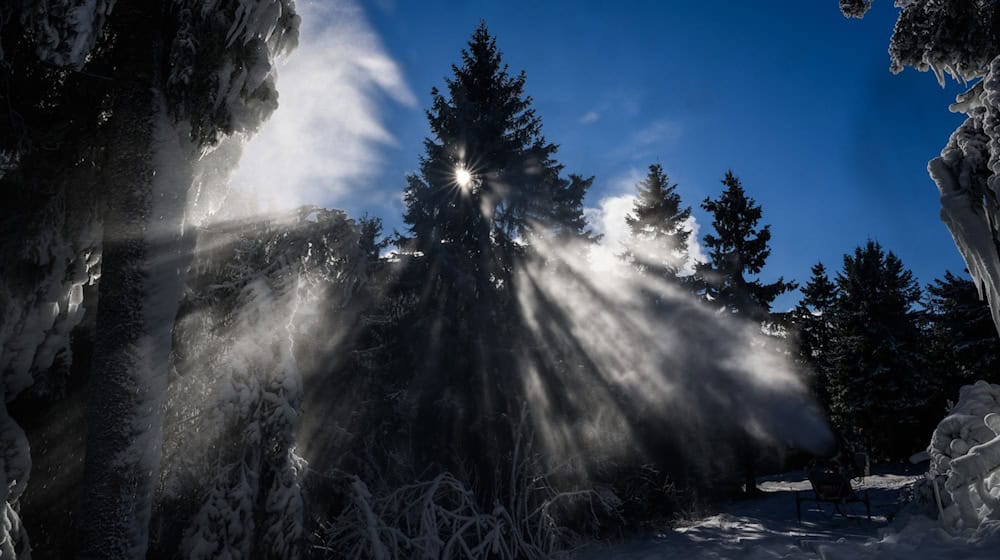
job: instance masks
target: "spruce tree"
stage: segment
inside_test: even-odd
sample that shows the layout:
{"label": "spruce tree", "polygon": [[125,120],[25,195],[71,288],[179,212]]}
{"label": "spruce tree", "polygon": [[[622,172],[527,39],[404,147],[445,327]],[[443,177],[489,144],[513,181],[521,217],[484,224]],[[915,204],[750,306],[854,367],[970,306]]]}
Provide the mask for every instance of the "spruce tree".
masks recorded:
{"label": "spruce tree", "polygon": [[413,439],[419,461],[433,463],[457,472],[471,467],[481,489],[494,491],[493,472],[500,467],[510,432],[505,415],[516,405],[518,386],[513,352],[516,303],[513,290],[515,261],[527,252],[521,240],[530,239],[533,227],[554,228],[568,236],[588,236],[582,217],[582,199],[591,180],[579,178],[560,179],[561,166],[553,158],[557,148],[541,135],[541,121],[524,92],[525,74],[511,75],[484,23],[479,24],[462,55],[462,66],[454,66],[444,92],[432,89],[433,103],[427,115],[433,137],[426,139],[419,172],[409,176],[405,192],[407,237],[401,239],[408,253],[401,289],[414,294],[418,301],[411,324],[400,326],[399,341],[405,354],[394,377],[410,379],[419,437]]}
{"label": "spruce tree", "polygon": [[930,382],[925,354],[926,343],[914,305],[921,298],[921,291],[912,274],[892,252],[886,253],[877,242],[869,241],[865,246],[856,248],[853,255],[844,255],[843,269],[836,279],[839,294],[834,309],[835,336],[830,358],[829,385],[831,410],[834,420],[845,436],[859,438],[871,452],[883,457],[904,457],[925,445],[926,432],[937,418],[924,418],[930,393]]}
{"label": "spruce tree", "polygon": [[823,264],[819,262],[811,268],[812,277],[801,290],[803,297],[792,312],[792,319],[797,337],[799,361],[811,371],[810,382],[821,402],[828,406],[828,396],[826,390],[826,376],[829,370],[831,343],[834,332],[832,312],[837,300],[838,288],[830,279]]}
{"label": "spruce tree", "polygon": [[641,269],[671,279],[675,278],[688,259],[687,243],[690,232],[686,223],[691,213],[691,207],[682,207],[680,197],[676,190],[678,184],[671,184],[660,163],[649,166],[649,173],[637,186],[638,193],[631,214],[625,217],[632,237],[626,256]]}
{"label": "spruce tree", "polygon": [[960,387],[982,379],[995,383],[1000,381],[1000,344],[988,305],[980,299],[979,292],[972,281],[947,271],[943,278],[935,280],[927,286],[928,297],[925,304],[931,337],[931,354],[939,379],[942,397],[955,399]]}
{"label": "spruce tree", "polygon": [[771,238],[770,225],[757,228],[762,216],[762,209],[753,199],[747,196],[739,179],[728,170],[722,182],[726,188],[718,199],[706,198],[701,207],[712,215],[715,234],[705,234],[704,242],[709,251],[709,262],[696,266],[696,271],[707,299],[731,312],[756,320],[766,320],[775,297],[796,288],[795,282],[785,282],[782,276],[772,284],[749,278],[761,272],[770,253],[769,243]]}
{"label": "spruce tree", "polygon": [[584,177],[571,173],[567,179],[559,178],[553,197],[551,216],[548,225],[553,229],[560,240],[565,241],[575,240],[590,243],[598,241],[602,237],[591,230],[584,214],[584,205],[583,200],[594,181],[594,177]]}
{"label": "spruce tree", "polygon": [[434,138],[426,139],[419,173],[409,176],[405,194],[406,210],[404,219],[410,230],[411,248],[434,260],[455,257],[454,264],[469,263],[473,268],[466,271],[482,277],[509,269],[507,252],[516,237],[527,232],[533,219],[544,221],[549,217],[561,167],[552,158],[557,148],[541,136],[541,120],[530,106],[531,98],[524,95],[525,74],[510,75],[493,38],[481,22],[462,54],[463,66],[452,66],[454,77],[446,80],[447,95],[432,88],[433,104],[427,116]]}
{"label": "spruce tree", "polygon": [[[747,277],[760,274],[770,253],[768,245],[771,236],[769,225],[757,228],[763,212],[752,198],[747,197],[739,179],[728,170],[722,182],[726,188],[717,200],[706,198],[701,207],[713,215],[712,224],[716,234],[707,234],[703,239],[709,251],[709,262],[696,265],[696,286],[712,304],[751,320],[762,322],[768,320],[771,304],[777,296],[796,287],[794,282],[785,282],[782,277],[772,283],[763,283],[759,278],[751,280]],[[733,444],[737,452],[747,494],[756,494],[755,470],[757,454],[749,434],[733,434]]]}

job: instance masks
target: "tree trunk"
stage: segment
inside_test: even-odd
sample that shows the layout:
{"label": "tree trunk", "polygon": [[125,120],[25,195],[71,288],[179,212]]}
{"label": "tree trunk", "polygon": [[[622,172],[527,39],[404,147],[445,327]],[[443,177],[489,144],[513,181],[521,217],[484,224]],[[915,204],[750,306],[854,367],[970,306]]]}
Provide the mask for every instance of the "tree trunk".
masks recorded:
{"label": "tree trunk", "polygon": [[79,558],[140,558],[145,556],[153,495],[158,476],[171,334],[180,294],[180,270],[184,265],[179,243],[186,191],[181,158],[172,164],[163,157],[171,139],[157,89],[164,7],[157,0],[118,3],[110,20],[115,38],[115,99],[108,129],[107,162],[105,169],[104,246],[92,374],[88,388],[86,453],[79,539]]}

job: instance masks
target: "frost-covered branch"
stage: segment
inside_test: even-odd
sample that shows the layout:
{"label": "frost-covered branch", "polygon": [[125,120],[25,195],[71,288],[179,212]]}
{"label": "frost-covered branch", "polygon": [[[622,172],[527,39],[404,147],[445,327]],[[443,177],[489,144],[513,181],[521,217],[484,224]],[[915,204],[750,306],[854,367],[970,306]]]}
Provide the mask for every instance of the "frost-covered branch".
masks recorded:
{"label": "frost-covered branch", "polygon": [[873,0],[840,0],[840,8],[842,13],[847,17],[862,18],[870,8]]}
{"label": "frost-covered branch", "polygon": [[23,0],[26,5],[21,14],[21,23],[28,32],[32,34],[35,43],[36,55],[39,59],[56,65],[78,69],[84,65],[91,50],[95,45],[102,32],[106,18],[111,14],[116,0]]}
{"label": "frost-covered branch", "polygon": [[304,542],[304,494],[302,486],[306,463],[295,450],[304,388],[296,356],[296,343],[313,331],[325,312],[335,308],[359,283],[358,227],[341,212],[305,207],[287,215],[268,219],[215,224],[203,231],[177,333],[177,350],[174,361],[178,376],[170,388],[168,405],[169,457],[162,482],[165,503],[183,503],[189,495],[196,494],[196,510],[183,534],[182,549],[191,558],[215,558],[227,555],[297,558]]}
{"label": "frost-covered branch", "polygon": [[940,501],[941,519],[945,526],[954,529],[977,529],[984,520],[1000,518],[1000,457],[1000,386],[981,381],[961,389],[959,401],[935,430],[928,450],[931,460],[931,467],[928,476]]}
{"label": "frost-covered branch", "polygon": [[322,525],[315,549],[328,553],[331,558],[395,560],[405,558],[472,559],[547,559],[559,556],[579,537],[561,525],[559,517],[563,507],[574,509],[583,504],[596,526],[601,517],[615,512],[620,503],[615,498],[590,489],[557,490],[532,447],[531,437],[524,417],[517,425],[507,483],[511,484],[506,503],[497,502],[484,509],[468,485],[445,471],[432,479],[391,488],[384,480],[376,481],[375,490],[357,476],[337,473],[347,504],[336,518]]}
{"label": "frost-covered branch", "polygon": [[[890,44],[891,71],[897,73],[906,67],[933,72],[942,87],[946,76],[965,82],[980,79],[966,93],[960,94],[950,110],[967,115],[967,120],[954,132],[938,158],[929,162],[928,171],[940,190],[943,217],[983,297],[989,301],[995,322],[1000,329],[1000,206],[998,196],[1000,165],[1000,5],[992,0],[899,0],[895,3],[901,9]],[[845,15],[861,17],[871,5],[870,0],[841,0],[840,5]]]}

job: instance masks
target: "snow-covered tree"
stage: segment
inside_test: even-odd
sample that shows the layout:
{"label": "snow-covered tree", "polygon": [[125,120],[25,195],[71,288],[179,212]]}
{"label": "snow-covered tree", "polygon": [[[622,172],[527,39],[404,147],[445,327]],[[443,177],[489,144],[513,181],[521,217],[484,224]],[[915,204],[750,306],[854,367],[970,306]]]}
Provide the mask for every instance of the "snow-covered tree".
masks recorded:
{"label": "snow-covered tree", "polygon": [[[896,74],[906,67],[933,72],[942,86],[946,75],[964,83],[975,81],[969,90],[958,96],[950,110],[967,115],[967,119],[956,129],[938,157],[929,162],[928,169],[940,192],[943,219],[948,227],[980,292],[990,303],[995,324],[1000,328],[1000,255],[995,241],[1000,237],[1000,206],[997,202],[996,192],[1000,170],[1000,28],[1000,4],[990,0],[909,0],[896,3],[901,9],[889,46],[890,68]],[[871,5],[871,0],[840,0],[845,15],[861,18]]]}
{"label": "snow-covered tree", "polygon": [[[181,272],[191,258],[190,236],[184,237],[185,209],[193,178],[192,164],[224,133],[254,131],[276,106],[272,59],[294,44],[298,22],[291,0],[223,0],[216,2],[118,4],[107,21],[114,38],[112,57],[116,76],[107,127],[107,161],[104,166],[104,245],[93,375],[90,379],[87,448],[84,488],[80,545],[83,557],[138,557],[145,553],[154,485],[159,467],[163,412],[173,324],[181,294]],[[168,76],[161,69],[172,68]]]}
{"label": "snow-covered tree", "polygon": [[861,18],[870,8],[872,0],[840,0],[840,8],[843,14],[847,17],[852,17]]}
{"label": "snow-covered tree", "polygon": [[0,117],[0,228],[0,416],[0,469],[5,479],[0,508],[4,522],[0,524],[0,555],[14,558],[29,551],[27,532],[18,519],[19,500],[29,485],[32,461],[27,439],[6,408],[19,398],[32,398],[43,403],[62,397],[73,358],[70,335],[96,307],[89,298],[101,273],[101,232],[96,166],[101,158],[100,141],[95,139],[107,101],[107,83],[76,71],[86,62],[103,71],[108,49],[102,45],[102,31],[110,2],[13,1],[0,7],[0,101],[6,109]]}
{"label": "snow-covered tree", "polygon": [[[41,260],[3,248],[18,269],[48,269],[34,296],[15,286],[22,276],[2,275],[6,296],[17,298],[22,316],[5,317],[1,342],[23,389],[25,374],[40,375],[52,362],[46,355],[68,361],[68,335],[85,306],[81,286],[101,278],[89,403],[87,456],[80,544],[82,557],[138,557],[145,549],[152,489],[158,466],[162,409],[173,320],[180,297],[180,275],[190,257],[189,235],[184,237],[182,226],[197,225],[184,214],[194,176],[193,164],[227,134],[252,132],[277,104],[272,59],[294,45],[298,20],[291,0],[233,0],[121,3],[102,1],[6,2],[0,22],[0,71],[7,110],[0,122],[0,164],[5,200],[18,216],[4,221],[20,230],[38,223]],[[38,308],[55,321],[32,319]],[[19,390],[4,395],[8,402]]]}
{"label": "snow-covered tree", "polygon": [[304,395],[300,358],[319,353],[311,335],[329,321],[328,313],[336,312],[363,283],[370,250],[363,242],[363,228],[338,211],[306,207],[285,216],[213,226],[202,233],[199,243],[206,247],[197,256],[175,335],[178,341],[174,363],[177,375],[169,390],[166,460],[157,526],[165,527],[157,536],[157,550],[168,552],[180,541],[187,558],[245,557],[296,558],[301,554],[305,536],[304,472],[307,465],[296,449]]}
{"label": "snow-covered tree", "polygon": [[649,173],[637,186],[638,193],[632,211],[625,219],[631,233],[627,255],[638,267],[653,274],[671,279],[675,277],[688,260],[687,243],[690,232],[688,221],[691,211],[690,207],[682,207],[680,196],[676,191],[677,185],[671,184],[661,165],[655,164],[649,166]]}
{"label": "snow-covered tree", "polygon": [[[923,71],[932,70],[942,86],[946,75],[964,83],[974,82],[970,89],[958,96],[950,110],[967,115],[966,119],[952,134],[940,155],[928,163],[928,170],[939,190],[942,208],[941,217],[949,229],[972,277],[979,296],[989,302],[995,327],[1000,329],[1000,252],[997,242],[1000,237],[1000,205],[997,201],[998,173],[1000,169],[1000,26],[1000,4],[991,0],[909,0],[895,3],[901,9],[889,47],[892,72],[898,72],[907,66]],[[990,499],[985,494],[990,488],[988,481],[996,463],[995,458],[980,452],[989,448],[978,443],[993,442],[999,430],[982,420],[981,412],[988,411],[995,388],[982,381],[972,386],[963,386],[959,403],[935,430],[930,449],[932,464],[930,474],[947,483],[942,498],[947,507],[942,513],[942,522],[947,526],[970,529],[995,514],[996,506],[975,510]],[[872,1],[840,1],[846,15],[862,17]]]}

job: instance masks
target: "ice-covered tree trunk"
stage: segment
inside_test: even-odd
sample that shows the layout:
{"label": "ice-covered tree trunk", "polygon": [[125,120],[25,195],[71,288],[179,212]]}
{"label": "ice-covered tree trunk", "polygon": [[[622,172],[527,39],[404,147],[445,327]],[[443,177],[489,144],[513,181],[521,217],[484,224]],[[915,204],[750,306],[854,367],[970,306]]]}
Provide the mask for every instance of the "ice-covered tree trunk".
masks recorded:
{"label": "ice-covered tree trunk", "polygon": [[967,114],[968,118],[952,135],[940,156],[929,163],[929,172],[940,190],[942,207],[941,216],[949,229],[982,295],[989,301],[995,323],[1000,327],[1000,208],[998,196],[1000,164],[1000,56],[990,64],[988,73],[971,90],[960,96],[951,110]]}
{"label": "ice-covered tree trunk", "polygon": [[100,285],[96,337],[88,399],[87,448],[79,540],[81,558],[141,558],[145,553],[154,486],[158,476],[168,361],[173,323],[180,297],[180,271],[186,258],[180,249],[183,210],[190,179],[185,180],[186,161],[181,157],[170,158],[171,143],[179,156],[183,152],[176,146],[177,135],[155,86],[159,45],[155,33],[165,10],[155,2],[121,4],[115,15],[120,88],[109,125],[108,158],[105,169],[105,196],[103,273]]}
{"label": "ice-covered tree trunk", "polygon": [[148,326],[145,310],[148,277],[146,262],[150,252],[143,231],[150,214],[150,185],[152,181],[151,142],[153,93],[135,83],[131,97],[116,108],[114,131],[119,135],[111,147],[112,158],[106,175],[108,204],[105,224],[104,275],[99,288],[99,305],[93,367],[88,398],[89,408],[82,518],[86,520],[80,527],[81,558],[111,557],[124,558],[141,556],[144,544],[140,526],[148,515],[149,467],[134,447],[138,436],[153,427],[132,421],[138,412],[147,417],[155,414],[151,383],[158,381],[148,354],[155,340],[147,340]]}

